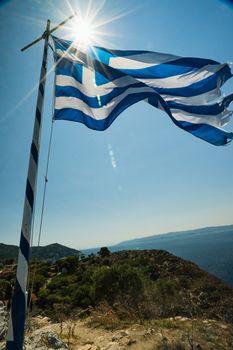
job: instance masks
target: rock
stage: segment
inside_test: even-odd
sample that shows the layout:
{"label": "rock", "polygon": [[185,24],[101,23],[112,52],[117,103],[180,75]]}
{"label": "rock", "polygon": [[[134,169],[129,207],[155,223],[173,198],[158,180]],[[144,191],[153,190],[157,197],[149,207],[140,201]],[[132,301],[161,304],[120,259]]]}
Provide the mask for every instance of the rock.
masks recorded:
{"label": "rock", "polygon": [[112,342],[114,342],[118,341],[123,337],[121,335],[117,334],[115,335],[113,335],[112,338]]}
{"label": "rock", "polygon": [[92,344],[86,344],[78,348],[78,350],[92,350],[93,346],[92,348]]}
{"label": "rock", "polygon": [[86,344],[80,347],[78,347],[78,350],[99,350],[100,349],[99,346],[98,346],[91,344]]}
{"label": "rock", "polygon": [[123,338],[123,335],[119,333],[118,333],[112,336],[112,342],[114,342],[118,341]]}
{"label": "rock", "polygon": [[107,344],[102,350],[121,350],[121,347],[115,342],[111,342]]}
{"label": "rock", "polygon": [[51,350],[55,349],[64,350],[68,349],[68,347],[63,341],[59,339],[55,333],[51,331],[47,331],[49,332],[43,332],[27,338],[27,336],[25,340],[26,348],[26,350],[35,350],[33,349],[40,350]]}
{"label": "rock", "polygon": [[91,345],[94,344],[94,341],[93,341],[89,339],[88,338],[85,342],[85,346],[87,344]]}
{"label": "rock", "polygon": [[121,330],[120,333],[124,336],[126,336],[130,334],[131,333],[127,330]]}
{"label": "rock", "polygon": [[3,302],[1,300],[0,303],[0,341],[5,338],[7,327],[7,319],[6,314],[7,316],[6,309],[6,308]]}
{"label": "rock", "polygon": [[104,336],[99,336],[97,339],[98,342],[101,342],[105,340]]}
{"label": "rock", "polygon": [[[40,343],[47,345],[48,348],[55,349],[66,349],[69,347],[63,341],[59,339],[55,333],[51,331],[49,331],[40,334],[41,341]],[[34,340],[35,342],[35,337]]]}
{"label": "rock", "polygon": [[93,345],[92,344],[91,350],[100,350],[99,346]]}
{"label": "rock", "polygon": [[[175,315],[174,320],[185,321],[189,320],[189,318],[180,316],[176,316]],[[171,317],[171,319],[172,319],[172,318]]]}
{"label": "rock", "polygon": [[160,339],[163,339],[164,337],[164,335],[160,332],[158,332],[157,335]]}
{"label": "rock", "polygon": [[131,345],[137,342],[135,341],[137,340],[130,338],[132,337],[127,337],[126,345],[130,346]]}
{"label": "rock", "polygon": [[155,329],[151,328],[150,328],[145,332],[144,336],[148,336],[153,334],[155,331]]}
{"label": "rock", "polygon": [[122,330],[117,333],[118,334],[113,335],[112,340],[113,342],[118,341],[124,337],[129,335],[129,331],[125,330]]}
{"label": "rock", "polygon": [[226,325],[221,325],[219,326],[223,329],[228,329],[228,326]]}

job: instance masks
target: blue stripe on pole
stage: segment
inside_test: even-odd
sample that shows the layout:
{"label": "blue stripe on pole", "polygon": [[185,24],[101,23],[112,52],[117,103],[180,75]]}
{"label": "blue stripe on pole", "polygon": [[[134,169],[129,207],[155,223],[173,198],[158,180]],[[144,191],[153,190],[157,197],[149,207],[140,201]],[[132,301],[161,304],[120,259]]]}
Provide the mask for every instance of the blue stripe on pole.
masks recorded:
{"label": "blue stripe on pole", "polygon": [[38,108],[37,106],[36,111],[36,118],[39,124],[41,123],[41,113],[39,109]]}
{"label": "blue stripe on pole", "polygon": [[39,91],[40,91],[43,96],[44,94],[44,86],[42,82],[39,87]]}
{"label": "blue stripe on pole", "polygon": [[29,181],[30,180],[27,180],[26,189],[26,198],[27,198],[32,209],[33,209],[34,199],[34,193]]}
{"label": "blue stripe on pole", "polygon": [[34,143],[34,141],[31,146],[31,154],[36,164],[38,164],[38,151]]}
{"label": "blue stripe on pole", "polygon": [[26,238],[24,236],[23,232],[21,232],[20,243],[20,250],[24,257],[27,262],[28,262],[29,259],[30,245]]}
{"label": "blue stripe on pole", "polygon": [[11,311],[13,317],[12,318],[13,333],[14,337],[14,341],[8,341],[7,344],[7,350],[19,350],[23,349],[23,339],[22,334],[24,334],[25,329],[25,316],[26,308],[25,295],[20,286],[17,280],[16,279],[15,291],[14,296],[12,300]]}

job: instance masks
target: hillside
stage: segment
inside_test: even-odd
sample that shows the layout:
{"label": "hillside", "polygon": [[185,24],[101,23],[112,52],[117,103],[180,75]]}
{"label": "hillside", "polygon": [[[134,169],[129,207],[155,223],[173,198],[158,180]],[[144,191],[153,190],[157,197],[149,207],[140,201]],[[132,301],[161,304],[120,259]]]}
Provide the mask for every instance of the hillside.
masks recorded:
{"label": "hillside", "polygon": [[[147,249],[163,249],[184,259],[190,260],[206,271],[214,275],[232,286],[233,286],[233,253],[233,225],[229,225],[227,226],[210,227],[193,230],[177,232],[172,232],[165,234],[156,235],[134,239],[122,242],[109,248],[112,251]],[[96,252],[99,249],[91,249],[82,251],[88,254],[92,252]]]}
{"label": "hillside", "polygon": [[[35,247],[31,247],[31,260],[47,261],[49,260],[54,262],[55,261],[61,258],[66,257],[72,255],[77,256],[81,253],[78,250],[72,249],[56,243],[45,246]],[[18,251],[18,247],[14,245],[8,245],[0,243],[0,263],[2,263],[8,260],[17,259]]]}
{"label": "hillside", "polygon": [[[233,296],[232,289],[216,278],[203,271],[196,265],[175,256],[165,251],[154,250],[138,251],[127,251],[111,253],[107,250],[98,255],[94,255],[80,260],[76,257],[68,257],[53,263],[37,263],[33,292],[36,297],[36,306],[41,314],[41,311],[48,316],[55,315],[54,310],[70,315],[75,310],[80,308],[97,307],[105,303],[112,308],[119,318],[138,318],[148,319],[181,315],[187,317],[196,316],[201,318],[220,319],[229,322],[233,322]],[[4,298],[4,285],[9,286],[9,282],[14,280],[14,271],[10,272],[9,267],[1,272],[1,281],[0,300]],[[33,265],[30,272],[33,274]]]}
{"label": "hillside", "polygon": [[[165,234],[156,235],[125,241],[113,246],[109,247],[110,251],[114,252],[124,250],[162,249],[182,258],[189,260],[195,263],[203,269],[219,278],[231,286],[233,286],[233,257],[232,253],[233,249],[233,224],[226,226],[210,227],[193,230],[177,232],[172,232]],[[32,247],[32,260],[35,259],[44,261],[48,260],[55,261],[63,257],[80,254],[81,253],[77,250],[54,243],[43,247]],[[8,260],[17,258],[18,248],[12,245],[0,244],[0,263]],[[99,248],[85,249],[81,252],[87,255],[98,252]]]}
{"label": "hillside", "polygon": [[[233,289],[214,277],[203,271],[195,264],[177,257],[165,251],[158,250],[128,251],[110,253],[107,248],[102,248],[98,254],[85,257],[70,256],[59,260],[54,263],[48,262],[40,262],[32,264],[30,271],[30,277],[36,272],[34,282],[31,314],[34,318],[35,325],[31,324],[28,337],[28,350],[34,349],[36,344],[49,345],[49,341],[58,334],[70,344],[68,349],[97,350],[124,350],[130,346],[132,350],[191,349],[190,344],[197,344],[192,349],[219,349],[224,350],[231,349],[233,325]],[[15,272],[15,265],[7,265],[0,270],[0,300],[9,299],[11,286],[14,282]]]}

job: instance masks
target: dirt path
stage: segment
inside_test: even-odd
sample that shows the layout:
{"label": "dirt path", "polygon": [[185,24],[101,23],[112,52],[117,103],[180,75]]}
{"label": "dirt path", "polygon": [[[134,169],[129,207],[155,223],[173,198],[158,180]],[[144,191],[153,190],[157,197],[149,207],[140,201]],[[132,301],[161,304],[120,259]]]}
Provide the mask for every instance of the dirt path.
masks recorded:
{"label": "dirt path", "polygon": [[[31,331],[27,333],[27,345],[26,350],[36,349],[41,350],[51,349],[88,350],[156,350],[158,345],[167,344],[182,344],[187,350],[192,348],[202,350],[229,350],[233,348],[233,328],[231,325],[209,320],[191,320],[186,318],[178,317],[172,319],[158,320],[144,325],[136,324],[125,326],[121,328],[113,330],[108,330],[104,328],[90,326],[90,319],[75,321],[67,321],[61,324],[51,324],[47,318],[38,317],[32,320],[32,327]],[[44,342],[40,345],[40,340],[43,334],[48,334],[46,333],[51,332],[64,342],[64,346],[56,347],[46,347]]]}

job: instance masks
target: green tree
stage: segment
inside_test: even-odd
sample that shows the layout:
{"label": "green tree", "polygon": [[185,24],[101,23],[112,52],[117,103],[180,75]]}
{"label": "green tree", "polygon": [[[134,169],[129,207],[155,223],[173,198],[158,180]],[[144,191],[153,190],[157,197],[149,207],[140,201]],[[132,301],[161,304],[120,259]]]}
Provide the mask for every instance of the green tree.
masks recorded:
{"label": "green tree", "polygon": [[102,258],[108,257],[110,254],[110,252],[108,248],[106,247],[101,247],[99,253],[98,251],[98,255]]}

